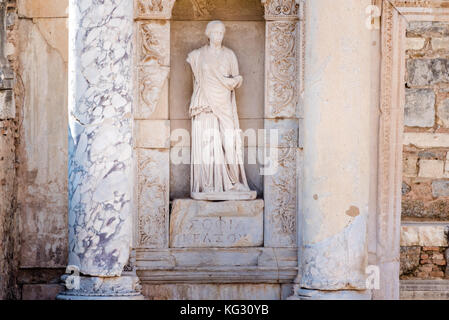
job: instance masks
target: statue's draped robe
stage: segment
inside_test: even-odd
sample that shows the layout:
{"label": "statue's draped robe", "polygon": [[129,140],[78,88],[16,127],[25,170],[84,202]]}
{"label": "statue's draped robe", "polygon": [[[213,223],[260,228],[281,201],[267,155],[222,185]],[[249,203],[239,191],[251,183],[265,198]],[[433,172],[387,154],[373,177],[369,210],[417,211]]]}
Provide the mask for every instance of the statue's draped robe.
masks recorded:
{"label": "statue's draped robe", "polygon": [[231,84],[236,80],[231,78],[239,75],[237,58],[232,50],[223,47],[217,55],[210,52],[207,45],[188,54],[187,62],[191,65],[194,77],[194,88],[189,111],[192,119],[191,174],[191,189],[192,193],[204,192],[209,193],[233,191],[249,191],[243,163],[243,151],[234,89]]}

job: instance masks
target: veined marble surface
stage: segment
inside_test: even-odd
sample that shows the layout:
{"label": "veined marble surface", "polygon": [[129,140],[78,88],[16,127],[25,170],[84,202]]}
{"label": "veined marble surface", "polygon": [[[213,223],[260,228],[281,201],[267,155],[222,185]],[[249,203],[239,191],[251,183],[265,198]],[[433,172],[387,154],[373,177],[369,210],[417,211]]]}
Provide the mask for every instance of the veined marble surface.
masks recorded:
{"label": "veined marble surface", "polygon": [[71,57],[69,63],[69,264],[78,266],[82,274],[94,276],[119,276],[128,259],[132,230],[131,192],[133,188],[132,175],[132,54],[133,8],[130,0],[71,0],[69,8],[70,14],[69,51]]}

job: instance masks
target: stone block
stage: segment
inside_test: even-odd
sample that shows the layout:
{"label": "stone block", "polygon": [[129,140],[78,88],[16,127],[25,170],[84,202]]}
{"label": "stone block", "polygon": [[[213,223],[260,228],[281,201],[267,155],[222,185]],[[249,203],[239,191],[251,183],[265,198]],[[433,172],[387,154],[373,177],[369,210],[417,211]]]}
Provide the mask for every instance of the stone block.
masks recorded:
{"label": "stone block", "polygon": [[148,300],[219,300],[223,301],[230,300],[279,300],[281,296],[281,289],[279,284],[152,284],[142,283],[142,293]]}
{"label": "stone block", "polygon": [[421,248],[416,246],[404,247],[403,245],[400,249],[400,275],[408,274],[411,273],[416,270],[419,266],[420,262],[420,258]]}
{"label": "stone block", "polygon": [[414,36],[449,36],[449,24],[445,22],[439,21],[411,21],[407,27],[407,37]]}
{"label": "stone block", "polygon": [[411,59],[407,61],[407,70],[408,78],[407,82],[409,86],[424,86],[439,83],[445,82],[449,82],[449,59],[436,58],[438,59]]}
{"label": "stone block", "polygon": [[[282,277],[278,274],[266,274],[262,279],[268,279],[275,276],[271,279],[282,280],[282,283],[291,283],[297,274],[295,271],[298,261],[298,249],[292,248],[239,247],[230,248],[224,247],[222,248],[180,248],[158,249],[137,249],[136,256],[136,265],[140,276],[152,281],[171,281],[170,271],[163,274],[169,278],[158,278],[156,273],[150,275],[146,271],[162,270],[173,271],[175,274],[181,271],[185,273],[192,273],[186,275],[182,278],[182,282],[188,282],[197,276],[193,272],[203,273],[206,268],[210,270],[214,269],[218,274],[222,272],[231,272],[235,275],[233,279],[239,278],[238,282],[248,282],[253,283],[262,281],[261,278],[255,279],[244,278],[247,271],[258,273],[268,269],[280,271],[281,269],[289,273],[292,278]],[[238,272],[237,267],[245,268]],[[250,268],[256,268],[251,271]],[[212,281],[209,277],[208,281]]]}
{"label": "stone block", "polygon": [[[427,220],[431,220],[444,221],[449,219],[449,204],[446,198],[442,198],[434,201],[430,201],[403,199],[401,208],[402,210],[402,217],[419,218],[424,218]],[[430,195],[431,191],[429,191],[426,195]]]}
{"label": "stone block", "polygon": [[403,182],[402,184],[401,191],[402,195],[404,195],[408,194],[411,190],[411,188],[407,183]]}
{"label": "stone block", "polygon": [[135,141],[136,147],[141,148],[170,148],[170,120],[135,120]]}
{"label": "stone block", "polygon": [[449,284],[447,280],[427,280],[415,279],[413,280],[401,280],[400,287],[400,300],[449,300]]}
{"label": "stone block", "polygon": [[[299,57],[298,24],[293,21],[285,21],[281,22],[277,21],[266,21],[266,43],[265,78],[266,82],[265,87],[265,118],[297,118],[299,115],[298,105],[299,97],[299,78],[298,80]],[[279,39],[282,39],[283,43],[288,45],[288,50],[285,50],[283,46],[279,47]]]}
{"label": "stone block", "polygon": [[137,67],[137,75],[139,86],[136,87],[137,102],[134,115],[135,119],[154,119],[158,120],[163,119],[168,119],[168,80],[170,69],[169,67],[161,66],[152,66],[154,65],[146,66],[146,65]]}
{"label": "stone block", "polygon": [[444,148],[449,147],[449,134],[445,133],[434,133],[412,132],[406,132],[403,136],[403,145],[410,145],[414,146],[418,148]]}
{"label": "stone block", "polygon": [[24,284],[22,288],[22,300],[55,300],[57,295],[63,290],[63,286],[56,284]]}
{"label": "stone block", "polygon": [[449,181],[447,180],[437,180],[432,182],[432,193],[433,197],[448,197],[449,195]]}
{"label": "stone block", "polygon": [[413,155],[404,155],[403,162],[403,175],[406,177],[416,177],[418,173],[418,167],[417,165],[418,161],[418,157]]}
{"label": "stone block", "polygon": [[[299,155],[299,149],[295,148],[267,148],[267,152],[271,158],[271,163],[275,163],[278,167],[272,172],[267,171],[264,177],[264,198],[265,202],[264,229],[264,245],[267,247],[293,247],[297,245],[296,239],[297,193],[297,159]],[[272,157],[277,153],[277,159]]]}
{"label": "stone block", "polygon": [[444,127],[449,128],[449,99],[445,99],[438,104],[437,111],[438,118],[439,124],[443,126]]}
{"label": "stone block", "polygon": [[68,17],[68,6],[69,0],[18,0],[18,8],[19,16],[24,16],[28,18],[55,18]]}
{"label": "stone block", "polygon": [[220,202],[198,201],[188,199],[174,200],[170,220],[170,247],[176,248],[193,247],[255,247],[263,245],[263,210],[264,204],[263,200],[245,201],[226,201]]}
{"label": "stone block", "polygon": [[1,90],[0,93],[0,120],[13,119],[14,119],[16,115],[16,111],[14,97],[12,90]]}
{"label": "stone block", "polygon": [[405,247],[418,246],[429,246],[444,247],[448,246],[448,243],[446,233],[448,229],[448,224],[441,223],[429,224],[425,224],[411,223],[409,224],[405,224],[401,226],[401,236],[400,245]]}
{"label": "stone block", "polygon": [[433,127],[434,123],[435,115],[435,92],[431,89],[406,89],[405,106],[404,114],[405,112],[404,124],[405,126],[418,127]]}
{"label": "stone block", "polygon": [[419,161],[419,172],[418,176],[424,178],[439,178],[443,177],[444,169],[444,161],[440,160],[432,160],[422,159],[420,160]]}
{"label": "stone block", "polygon": [[432,42],[432,49],[435,50],[449,50],[449,37],[445,38],[433,38],[431,44]]}
{"label": "stone block", "polygon": [[423,48],[425,43],[426,38],[406,38],[406,49],[409,50],[419,50]]}
{"label": "stone block", "polygon": [[135,109],[135,118],[140,119],[168,119],[168,80],[170,69],[170,21],[164,21],[144,20],[136,23],[136,35],[137,39],[136,48],[137,52],[136,55],[138,67],[137,74],[138,85],[135,89],[138,102]]}
{"label": "stone block", "polygon": [[65,63],[68,63],[68,19],[66,18],[63,19],[59,18],[40,18],[38,19],[34,19],[32,23],[35,23],[39,30],[41,34],[45,39],[50,47],[55,49],[60,54],[63,59]]}
{"label": "stone block", "polygon": [[164,248],[168,247],[169,211],[169,150],[158,150],[136,149],[137,163],[137,184],[135,192],[136,193],[135,200],[137,204],[138,225],[137,230],[137,240],[139,247],[150,248]]}

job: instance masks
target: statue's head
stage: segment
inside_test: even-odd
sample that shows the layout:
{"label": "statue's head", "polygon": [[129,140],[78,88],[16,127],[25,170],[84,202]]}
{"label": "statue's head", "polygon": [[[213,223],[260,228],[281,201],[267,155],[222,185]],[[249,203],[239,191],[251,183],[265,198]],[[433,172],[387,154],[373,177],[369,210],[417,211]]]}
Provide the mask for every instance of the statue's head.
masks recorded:
{"label": "statue's head", "polygon": [[206,34],[210,41],[210,43],[219,44],[221,44],[223,40],[225,33],[226,29],[224,23],[218,20],[216,20],[208,23],[205,34]]}

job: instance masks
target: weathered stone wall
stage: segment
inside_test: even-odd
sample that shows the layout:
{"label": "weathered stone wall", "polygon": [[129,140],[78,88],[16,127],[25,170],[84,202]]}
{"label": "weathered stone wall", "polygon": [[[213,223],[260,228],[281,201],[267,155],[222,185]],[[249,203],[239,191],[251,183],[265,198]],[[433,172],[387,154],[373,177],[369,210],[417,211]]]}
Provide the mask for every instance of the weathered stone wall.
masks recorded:
{"label": "weathered stone wall", "polygon": [[4,77],[0,82],[0,299],[15,299],[19,298],[19,292],[15,280],[17,275],[19,239],[16,194],[17,183],[15,175],[16,171],[16,158],[17,126],[15,106],[15,101],[12,90],[13,84],[13,74],[11,66],[14,62],[14,58],[11,51],[14,41],[13,33],[16,20],[16,5],[15,0],[0,1],[0,71]]}
{"label": "weathered stone wall", "polygon": [[21,241],[19,283],[22,288],[23,299],[53,298],[59,289],[55,286],[67,263],[67,85],[68,38],[67,25],[67,10],[68,2],[64,0],[18,0],[18,19],[16,29],[16,71],[18,75],[16,89],[17,111],[20,125],[18,129],[20,137],[17,147],[18,212],[20,216],[20,237]]}
{"label": "weathered stone wall", "polygon": [[401,250],[401,279],[417,278],[424,279],[449,277],[446,271],[447,259],[445,255],[447,244],[446,223],[449,219],[449,23],[437,22],[411,22],[408,27],[406,37],[407,53],[406,69],[407,67],[404,143],[402,219],[407,225],[402,227]]}

